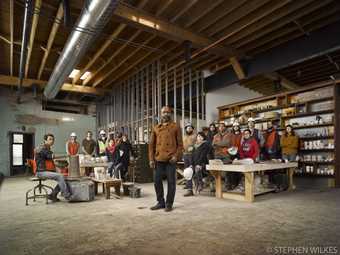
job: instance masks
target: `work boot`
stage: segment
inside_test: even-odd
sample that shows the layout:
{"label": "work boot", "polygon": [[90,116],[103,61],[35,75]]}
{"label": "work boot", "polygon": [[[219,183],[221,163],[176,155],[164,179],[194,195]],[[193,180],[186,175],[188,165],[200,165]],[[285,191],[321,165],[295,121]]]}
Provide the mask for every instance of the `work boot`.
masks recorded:
{"label": "work boot", "polygon": [[167,205],[165,208],[165,212],[171,212],[173,209],[172,205]]}
{"label": "work boot", "polygon": [[48,196],[49,197],[47,198],[53,202],[58,202],[61,200],[56,197],[56,196],[49,194]]}
{"label": "work boot", "polygon": [[194,196],[194,194],[192,190],[187,190],[187,191],[184,195],[184,197]]}
{"label": "work boot", "polygon": [[166,206],[159,203],[158,203],[154,206],[150,207],[150,210],[155,210],[164,209],[165,207]]}

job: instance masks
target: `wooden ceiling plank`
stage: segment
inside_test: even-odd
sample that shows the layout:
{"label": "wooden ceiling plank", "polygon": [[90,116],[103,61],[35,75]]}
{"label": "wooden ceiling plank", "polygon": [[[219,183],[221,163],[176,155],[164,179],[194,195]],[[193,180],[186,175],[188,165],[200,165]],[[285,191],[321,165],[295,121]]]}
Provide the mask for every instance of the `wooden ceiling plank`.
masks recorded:
{"label": "wooden ceiling plank", "polygon": [[221,19],[232,13],[238,8],[244,5],[247,1],[248,0],[230,0],[228,1],[223,1],[229,5],[225,5],[220,8],[216,9],[216,11],[210,13],[212,14],[207,16],[209,17],[205,17],[201,22],[198,22],[203,24],[197,24],[197,31],[200,33],[205,30],[212,26]]}
{"label": "wooden ceiling plank", "polygon": [[202,11],[199,12],[201,13],[194,15],[185,25],[184,23],[184,28],[187,28],[194,24],[196,22],[210,12],[219,5],[223,2],[225,1],[223,0],[215,0],[215,1]]}
{"label": "wooden ceiling plank", "polygon": [[[238,22],[236,22],[228,27],[228,28],[224,35],[224,36],[219,40],[224,41],[232,36],[237,33],[241,31],[269,14],[274,11],[280,8],[290,2],[292,0],[277,0],[279,1],[275,1],[275,5],[273,1],[268,3],[265,7],[260,8],[261,15],[257,12],[259,11],[254,11],[250,14],[246,16]],[[217,33],[213,33],[214,36]]]}
{"label": "wooden ceiling plank", "polygon": [[[142,61],[146,59],[154,53],[152,52],[150,52],[146,54],[141,58],[140,58],[131,65],[129,65],[129,67],[123,71],[112,80],[111,84],[116,82],[117,81],[125,80],[125,78],[123,79],[119,79],[122,77],[132,69],[139,65]],[[150,63],[159,59],[160,59],[168,54],[178,47],[178,45],[174,45],[176,46],[168,48],[160,55],[158,55],[148,61]],[[162,48],[162,47],[168,43],[170,43],[167,41],[161,42],[159,46],[158,44],[158,49]],[[133,76],[133,75],[138,72],[133,72],[133,73],[128,76]]]}
{"label": "wooden ceiling plank", "polygon": [[[221,19],[209,28],[202,31],[210,37],[220,38],[222,36],[216,37],[214,36],[220,32],[220,31],[226,28],[233,27],[233,29],[239,30],[241,28],[246,25],[253,20],[259,17],[263,17],[263,14],[260,14],[262,10],[273,8],[281,2],[285,2],[286,1],[272,0],[253,0],[235,10],[228,15]],[[225,35],[231,32],[223,34]]]}
{"label": "wooden ceiling plank", "polygon": [[165,4],[161,5],[161,6],[156,12],[156,16],[159,17],[169,6],[173,1],[174,0],[168,0]]}
{"label": "wooden ceiling plank", "polygon": [[259,31],[247,36],[247,37],[242,39],[241,41],[237,42],[237,47],[241,47],[266,35],[278,30],[291,22],[300,18],[330,3],[333,0],[325,0],[323,1],[317,1],[310,5],[302,9],[283,18],[274,23],[267,26]]}
{"label": "wooden ceiling plank", "polygon": [[113,73],[116,70],[130,58],[133,56],[145,46],[151,41],[156,38],[156,35],[152,35],[154,36],[149,37],[145,42],[138,47],[125,57],[116,65],[110,70],[108,71],[93,84],[93,87],[95,87],[97,86]]}
{"label": "wooden ceiling plank", "polygon": [[98,75],[100,71],[104,69],[107,65],[111,63],[115,57],[125,49],[131,43],[132,43],[135,38],[139,36],[142,32],[141,30],[138,30],[120,47],[107,59],[106,63],[102,65],[91,75],[85,80],[83,82],[83,86],[87,85],[90,81]]}
{"label": "wooden ceiling plank", "polygon": [[185,13],[193,6],[199,1],[197,0],[190,0],[190,2],[179,11],[170,21],[173,23]]}
{"label": "wooden ceiling plank", "polygon": [[[303,11],[303,9],[315,0],[305,0],[303,1],[295,1],[291,2],[287,5],[273,12],[269,15],[260,20],[255,23],[251,24],[247,29],[241,31],[234,35],[230,38],[225,41],[229,44],[237,43],[236,42],[240,40],[241,40],[249,35],[261,30],[263,28],[269,25],[269,26],[275,22],[293,13],[298,10],[298,12]],[[225,31],[222,31],[223,34],[225,34]]]}
{"label": "wooden ceiling plank", "polygon": [[[263,38],[255,44],[246,45],[246,47],[241,50],[248,52],[252,55],[274,47],[287,41],[301,36],[301,31],[295,26],[290,26],[292,27],[287,27],[283,29],[272,33],[268,37],[268,35]],[[304,27],[315,24],[313,28],[307,29],[307,31],[315,30],[316,29],[336,21],[339,19],[338,10],[334,8],[330,8],[325,12],[320,12],[320,14],[316,15],[305,21],[302,24]],[[323,19],[326,18],[326,21],[319,24],[318,23]],[[331,16],[333,12],[334,16]]]}
{"label": "wooden ceiling plank", "polygon": [[[38,23],[39,19],[39,15],[41,7],[42,1],[40,0],[35,0],[35,4],[34,9],[35,9],[33,17],[30,35],[30,41],[29,39],[28,49],[25,67],[25,78],[27,78],[28,77],[29,67],[31,57],[34,44],[34,41]],[[39,11],[36,11],[37,10]]]}
{"label": "wooden ceiling plank", "polygon": [[60,20],[62,19],[63,15],[63,5],[64,4],[60,3],[56,16],[53,23],[52,28],[49,35],[47,44],[46,49],[46,51],[45,51],[40,65],[37,78],[40,80],[49,55],[51,49],[53,45],[55,37],[59,28],[60,24]]}
{"label": "wooden ceiling plank", "polygon": [[[100,89],[89,87],[85,87],[77,85],[70,84],[68,83],[64,83],[61,89],[63,91],[81,93],[97,95],[103,95],[109,91],[104,89]],[[19,79],[18,77],[2,75],[0,75],[0,85],[9,86],[17,86]],[[44,88],[47,84],[48,81],[33,79],[23,79],[23,87],[30,87],[33,85],[38,85],[40,88]]]}

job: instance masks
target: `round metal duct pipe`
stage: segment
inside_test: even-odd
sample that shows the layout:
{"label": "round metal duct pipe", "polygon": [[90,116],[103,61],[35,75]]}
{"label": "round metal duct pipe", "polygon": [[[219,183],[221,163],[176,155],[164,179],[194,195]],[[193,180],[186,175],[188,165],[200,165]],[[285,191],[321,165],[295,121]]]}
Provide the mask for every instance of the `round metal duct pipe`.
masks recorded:
{"label": "round metal duct pipe", "polygon": [[55,97],[61,88],[65,80],[71,72],[76,66],[84,55],[93,41],[98,35],[112,16],[119,0],[86,0],[80,16],[71,34],[68,39],[51,75],[46,87],[45,86],[44,94],[46,98],[51,99]]}

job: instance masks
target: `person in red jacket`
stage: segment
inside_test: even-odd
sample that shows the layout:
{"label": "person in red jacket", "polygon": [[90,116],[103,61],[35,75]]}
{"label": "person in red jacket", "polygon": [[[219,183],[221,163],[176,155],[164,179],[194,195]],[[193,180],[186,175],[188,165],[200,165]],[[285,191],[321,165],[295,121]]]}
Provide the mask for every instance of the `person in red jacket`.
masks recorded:
{"label": "person in red jacket", "polygon": [[241,159],[248,158],[252,158],[255,162],[259,155],[259,146],[256,140],[252,135],[251,137],[251,133],[250,129],[246,129],[243,133],[243,137],[241,143],[239,154]]}

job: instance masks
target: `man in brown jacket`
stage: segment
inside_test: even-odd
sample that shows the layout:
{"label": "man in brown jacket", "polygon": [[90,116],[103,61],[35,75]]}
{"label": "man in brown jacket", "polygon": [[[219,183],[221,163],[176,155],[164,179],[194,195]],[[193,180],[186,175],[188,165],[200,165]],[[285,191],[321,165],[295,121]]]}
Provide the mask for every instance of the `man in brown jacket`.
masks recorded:
{"label": "man in brown jacket", "polygon": [[[182,133],[180,128],[176,123],[171,120],[171,108],[165,105],[161,110],[161,123],[155,126],[151,134],[149,146],[149,162],[151,168],[155,168],[154,183],[158,203],[149,209],[156,210],[164,208],[168,213],[172,210],[176,189],[176,162],[181,159],[183,150]],[[168,189],[166,201],[164,199],[164,194],[162,178],[166,174],[168,185]]]}

